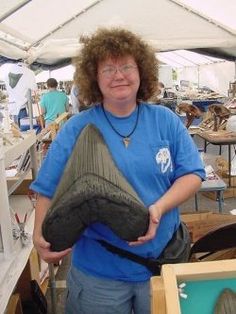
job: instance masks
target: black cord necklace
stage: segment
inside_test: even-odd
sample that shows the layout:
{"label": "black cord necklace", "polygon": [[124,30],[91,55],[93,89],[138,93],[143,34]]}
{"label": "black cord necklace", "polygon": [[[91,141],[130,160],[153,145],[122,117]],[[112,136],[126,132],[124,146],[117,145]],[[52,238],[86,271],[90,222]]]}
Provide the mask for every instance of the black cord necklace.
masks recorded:
{"label": "black cord necklace", "polygon": [[107,121],[115,133],[119,135],[121,138],[122,136],[122,140],[126,148],[128,148],[129,145],[131,140],[130,137],[133,134],[137,127],[139,118],[139,111],[140,107],[138,104],[137,113],[135,124],[132,130],[129,134],[125,135],[123,135],[115,129],[115,128],[112,124],[107,115],[104,108],[103,103],[102,105],[102,109],[105,117]]}

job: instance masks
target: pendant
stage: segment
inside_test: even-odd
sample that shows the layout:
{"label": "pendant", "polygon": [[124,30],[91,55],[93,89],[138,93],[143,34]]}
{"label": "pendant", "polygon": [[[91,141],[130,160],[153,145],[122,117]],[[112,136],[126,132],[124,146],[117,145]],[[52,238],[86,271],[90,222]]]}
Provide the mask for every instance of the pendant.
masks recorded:
{"label": "pendant", "polygon": [[128,148],[128,146],[130,142],[130,138],[129,137],[125,137],[124,139],[123,137],[123,142],[126,148]]}

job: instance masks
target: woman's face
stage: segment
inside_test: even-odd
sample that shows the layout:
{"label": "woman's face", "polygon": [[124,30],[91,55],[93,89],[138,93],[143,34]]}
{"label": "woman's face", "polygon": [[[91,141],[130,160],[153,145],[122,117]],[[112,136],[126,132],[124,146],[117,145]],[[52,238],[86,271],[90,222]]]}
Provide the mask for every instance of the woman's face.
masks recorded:
{"label": "woman's face", "polygon": [[116,59],[109,58],[98,64],[98,84],[102,94],[104,103],[126,102],[136,102],[136,98],[137,92],[139,88],[140,83],[140,79],[138,67],[133,57],[129,56]]}

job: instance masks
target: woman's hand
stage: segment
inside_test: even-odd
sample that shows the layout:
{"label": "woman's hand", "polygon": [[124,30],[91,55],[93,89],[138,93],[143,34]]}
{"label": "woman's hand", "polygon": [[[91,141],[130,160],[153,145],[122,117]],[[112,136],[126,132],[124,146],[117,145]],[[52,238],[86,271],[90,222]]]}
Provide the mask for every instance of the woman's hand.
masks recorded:
{"label": "woman's hand", "polygon": [[60,252],[52,252],[50,248],[50,243],[46,241],[42,235],[42,224],[47,212],[48,208],[49,208],[51,203],[51,199],[39,194],[37,198],[35,213],[35,218],[33,236],[33,243],[41,258],[48,263],[56,263],[69,253],[71,252],[71,248],[64,250]]}
{"label": "woman's hand", "polygon": [[58,252],[52,252],[50,249],[50,243],[46,241],[43,237],[44,236],[34,236],[34,245],[41,258],[48,263],[56,263],[62,259],[64,257],[71,252],[72,249],[71,248]]}
{"label": "woman's hand", "polygon": [[175,180],[173,184],[167,192],[153,204],[149,208],[150,218],[148,231],[145,235],[138,238],[137,241],[129,242],[129,245],[133,246],[143,244],[148,241],[154,238],[160,221],[163,214],[176,207],[192,196],[197,192],[201,185],[201,178],[194,174],[187,174]]}
{"label": "woman's hand", "polygon": [[159,207],[155,204],[154,204],[149,207],[150,220],[149,218],[149,226],[146,234],[145,235],[138,238],[137,241],[129,242],[129,245],[133,246],[143,244],[148,241],[152,240],[155,237],[157,229],[159,225],[160,220],[162,215],[162,212]]}

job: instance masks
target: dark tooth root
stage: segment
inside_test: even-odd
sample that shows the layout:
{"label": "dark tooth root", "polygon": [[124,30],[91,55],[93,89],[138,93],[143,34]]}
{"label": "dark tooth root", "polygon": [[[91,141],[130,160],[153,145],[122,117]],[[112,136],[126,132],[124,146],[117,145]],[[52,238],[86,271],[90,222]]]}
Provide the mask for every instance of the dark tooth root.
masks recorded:
{"label": "dark tooth root", "polygon": [[139,198],[137,194],[118,169],[115,164],[100,132],[95,126],[88,124],[82,131],[76,143],[71,156],[68,161],[49,210],[43,223],[43,234],[46,240],[51,243],[52,250],[59,251],[72,246],[79,238],[87,226],[95,222],[100,222],[108,226],[115,233],[124,240],[129,241],[136,240],[138,236],[145,234],[148,226],[149,217],[148,210]]}

